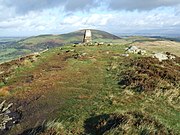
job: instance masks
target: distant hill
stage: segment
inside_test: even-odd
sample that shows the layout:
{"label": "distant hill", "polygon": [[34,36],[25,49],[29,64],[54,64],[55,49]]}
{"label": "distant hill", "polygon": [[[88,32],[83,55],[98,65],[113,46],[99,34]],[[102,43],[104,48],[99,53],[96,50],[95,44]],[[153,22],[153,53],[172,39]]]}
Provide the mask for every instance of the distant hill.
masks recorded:
{"label": "distant hill", "polygon": [[[78,43],[82,42],[83,36],[85,30],[80,30],[78,31],[77,31],[65,34],[57,35],[42,35],[31,37],[21,40],[18,42],[17,43],[20,48],[27,49],[39,50],[40,49],[51,48],[57,46],[63,45],[69,43]],[[94,42],[98,41],[105,42],[111,42],[109,41],[120,39],[120,37],[114,35],[104,31],[96,30],[91,30],[92,32],[92,37]]]}
{"label": "distant hill", "polygon": [[[17,41],[18,40],[13,40],[4,42],[0,42],[0,63],[6,61],[26,55],[31,53],[36,52],[42,51],[48,48],[52,48],[65,45],[65,44],[72,43],[78,43],[82,42],[84,32],[86,31],[84,30],[80,30],[78,31],[77,31],[65,34],[55,35],[50,34],[46,35],[42,35],[25,38]],[[96,41],[101,42],[119,42],[119,37],[104,31],[96,30],[90,30],[92,31],[93,41],[96,42]]]}
{"label": "distant hill", "polygon": [[[95,42],[101,40],[103,40],[105,42],[109,40],[116,40],[121,38],[119,37],[104,31],[96,30],[91,30],[92,34],[93,41]],[[79,30],[81,31],[76,31],[71,33],[60,35],[62,36],[70,39],[73,38],[77,38],[76,42],[77,40],[77,42],[81,42],[82,40],[83,35],[85,30]]]}

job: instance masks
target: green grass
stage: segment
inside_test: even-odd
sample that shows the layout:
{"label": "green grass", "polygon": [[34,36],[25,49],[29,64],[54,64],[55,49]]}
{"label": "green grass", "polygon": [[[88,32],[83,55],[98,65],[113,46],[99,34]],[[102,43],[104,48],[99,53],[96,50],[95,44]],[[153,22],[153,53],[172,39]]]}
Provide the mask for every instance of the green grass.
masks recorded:
{"label": "green grass", "polygon": [[[110,60],[106,57],[100,60],[99,62],[98,68],[102,69],[103,72],[99,72],[97,68],[96,71],[93,67],[93,64],[89,64],[84,67],[84,64],[81,68],[81,63],[77,63],[78,69],[85,68],[90,71],[88,73],[88,77],[99,83],[100,89],[95,85],[91,85],[91,87],[85,86],[83,84],[78,87],[88,88],[89,93],[86,90],[86,96],[96,95],[92,98],[88,99],[72,99],[67,102],[67,105],[65,110],[58,115],[62,115],[59,120],[61,122],[63,121],[67,129],[72,129],[76,131],[81,130],[83,131],[83,123],[86,119],[92,115],[96,115],[110,113],[119,113],[131,111],[141,111],[155,118],[165,125],[171,129],[175,130],[176,132],[180,132],[179,127],[179,122],[180,116],[177,109],[173,108],[163,99],[154,95],[138,94],[128,95],[128,93],[121,92],[124,91],[118,87],[116,80],[114,80],[114,76],[109,72],[105,71],[106,64]],[[117,52],[123,52],[119,46],[115,46],[113,49],[104,47],[103,50],[109,51],[110,49]],[[91,72],[91,68],[97,74],[95,78],[93,73]],[[76,66],[72,66],[74,71]],[[98,76],[98,72],[99,74],[101,76]],[[73,94],[75,97],[77,95]]]}
{"label": "green grass", "polygon": [[[86,134],[85,127],[85,120],[101,115],[117,113],[115,114],[121,114],[127,112],[141,112],[153,118],[154,118],[166,127],[171,129],[178,134],[180,133],[180,119],[179,108],[173,107],[164,96],[158,97],[157,95],[142,93],[136,93],[129,90],[124,90],[118,85],[117,74],[111,67],[111,63],[118,64],[123,69],[124,67],[122,63],[125,58],[120,56],[120,54],[124,53],[124,48],[127,46],[122,44],[121,45],[103,46],[79,46],[75,47],[69,46],[64,46],[62,50],[56,48],[44,53],[33,65],[32,68],[25,67],[17,69],[16,74],[12,79],[8,85],[14,88],[14,92],[12,94],[14,101],[20,100],[21,102],[32,99],[37,95],[43,95],[42,97],[29,103],[27,106],[21,106],[24,116],[24,118],[21,123],[12,129],[10,134],[19,133],[26,129],[35,127],[35,125],[40,125],[44,120],[48,121],[50,126],[47,125],[47,129],[53,127],[61,133],[68,134]],[[36,79],[31,83],[22,83],[26,78],[25,74],[33,74]],[[86,55],[77,59],[71,57],[76,53],[81,54],[86,52]],[[61,69],[55,70],[56,69],[48,70],[53,67],[57,67],[61,65]],[[66,53],[66,50],[70,50],[75,48],[75,52],[70,52]],[[33,115],[33,119],[28,114]],[[131,57],[140,57],[135,55]],[[114,134],[112,130],[111,134]],[[48,130],[46,130],[47,134]]]}
{"label": "green grass", "polygon": [[11,49],[4,49],[0,51],[0,57],[2,57],[2,56],[13,52],[17,50],[13,48],[9,48]]}

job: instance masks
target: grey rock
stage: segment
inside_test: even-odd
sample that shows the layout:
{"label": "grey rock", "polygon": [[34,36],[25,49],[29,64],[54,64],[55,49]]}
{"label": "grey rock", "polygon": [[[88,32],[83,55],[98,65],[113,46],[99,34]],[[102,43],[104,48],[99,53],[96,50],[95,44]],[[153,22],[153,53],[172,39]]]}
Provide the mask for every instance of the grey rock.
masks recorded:
{"label": "grey rock", "polygon": [[100,42],[100,43],[97,44],[99,45],[104,45],[104,42]]}
{"label": "grey rock", "polygon": [[176,58],[174,55],[161,53],[156,53],[151,57],[156,58],[160,61],[166,60],[170,59],[168,60],[172,60]]}
{"label": "grey rock", "polygon": [[131,46],[125,49],[127,53],[131,53],[136,54],[145,55],[146,53],[146,51],[138,48],[139,47],[133,46]]}
{"label": "grey rock", "polygon": [[162,53],[155,53],[153,56],[153,58],[157,58],[159,61],[168,60],[169,59],[167,55]]}
{"label": "grey rock", "polygon": [[121,54],[121,56],[126,57],[130,56],[128,55],[130,54]]}
{"label": "grey rock", "polygon": [[13,103],[11,103],[7,105],[5,105],[5,101],[6,103],[5,99],[2,103],[1,101],[0,108],[0,134],[4,134],[7,130],[8,129],[9,129],[20,120],[21,115],[17,112],[13,112],[9,109],[13,106]]}

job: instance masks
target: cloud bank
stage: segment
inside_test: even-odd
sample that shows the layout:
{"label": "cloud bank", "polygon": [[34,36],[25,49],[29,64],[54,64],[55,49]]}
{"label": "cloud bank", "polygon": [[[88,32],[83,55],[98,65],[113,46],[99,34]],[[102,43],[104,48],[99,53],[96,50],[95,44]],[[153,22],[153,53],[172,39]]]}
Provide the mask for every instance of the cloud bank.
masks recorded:
{"label": "cloud bank", "polygon": [[57,34],[85,28],[92,28],[97,29],[106,30],[113,33],[119,33],[136,31],[151,30],[160,32],[164,30],[178,33],[180,28],[180,0],[153,0],[149,1],[141,0],[104,0],[103,2],[99,0],[0,0],[0,36],[9,36],[13,35],[26,36],[44,34],[51,33]]}
{"label": "cloud bank", "polygon": [[142,0],[106,0],[103,2],[102,2],[99,0],[1,0],[1,5],[5,6],[6,7],[10,7],[15,9],[17,13],[25,14],[31,11],[37,11],[55,7],[61,7],[65,9],[67,11],[86,10],[99,7],[102,3],[106,4],[106,6],[113,10],[136,10],[151,10],[155,8],[161,7],[165,7],[174,6],[180,4],[180,1],[178,0],[152,0],[148,1]]}
{"label": "cloud bank", "polygon": [[67,11],[72,11],[88,9],[93,7],[97,7],[98,6],[100,2],[93,0],[2,0],[2,5],[6,7],[14,8],[16,12],[21,14],[25,14],[31,11],[42,11],[42,10],[56,7],[60,7],[65,9]]}
{"label": "cloud bank", "polygon": [[109,6],[111,9],[120,10],[124,9],[127,10],[150,10],[160,7],[164,7],[177,6],[175,5],[180,4],[180,1],[178,0],[110,0],[109,2]]}

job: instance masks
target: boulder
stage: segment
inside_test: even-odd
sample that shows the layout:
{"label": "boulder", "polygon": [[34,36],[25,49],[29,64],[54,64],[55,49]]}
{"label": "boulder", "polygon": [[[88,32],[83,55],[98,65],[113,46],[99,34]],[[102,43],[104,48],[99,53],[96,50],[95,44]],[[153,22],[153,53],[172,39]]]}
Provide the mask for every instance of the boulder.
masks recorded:
{"label": "boulder", "polygon": [[98,43],[93,44],[96,46],[98,46]]}
{"label": "boulder", "polygon": [[121,54],[121,56],[126,57],[130,56],[128,55],[130,54]]}
{"label": "boulder", "polygon": [[129,46],[131,47],[126,48],[126,51],[129,53],[135,53],[139,51],[138,47],[134,46]]}
{"label": "boulder", "polygon": [[168,54],[159,53],[155,53],[153,56],[153,58],[157,58],[159,61],[168,60],[169,59],[167,55]]}
{"label": "boulder", "polygon": [[170,60],[177,58],[173,55],[172,55],[169,53],[163,54],[165,53],[156,53],[151,57],[156,58],[160,61],[167,60],[169,59]]}
{"label": "boulder", "polygon": [[146,51],[138,48],[139,47],[133,46],[131,46],[125,49],[127,53],[131,53],[136,54],[145,55],[146,53]]}
{"label": "boulder", "polygon": [[138,54],[143,55],[147,54],[146,53],[146,51],[144,50],[139,50]]}
{"label": "boulder", "polygon": [[168,58],[171,59],[176,59],[176,57],[172,55],[168,55]]}
{"label": "boulder", "polygon": [[100,42],[100,43],[97,44],[99,45],[104,45],[104,42]]}
{"label": "boulder", "polygon": [[5,134],[6,131],[11,128],[14,124],[18,123],[21,117],[21,114],[19,112],[15,111],[14,112],[11,110],[10,109],[13,105],[13,103],[12,103],[5,105],[5,101],[4,101],[0,103],[0,134]]}

